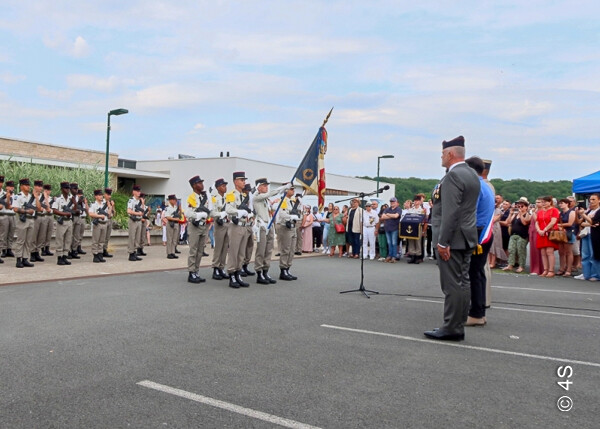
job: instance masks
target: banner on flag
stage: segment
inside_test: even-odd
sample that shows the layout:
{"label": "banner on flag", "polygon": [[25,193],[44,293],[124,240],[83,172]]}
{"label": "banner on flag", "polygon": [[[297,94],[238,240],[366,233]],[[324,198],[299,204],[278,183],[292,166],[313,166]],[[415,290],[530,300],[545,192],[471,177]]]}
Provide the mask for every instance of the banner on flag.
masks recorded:
{"label": "banner on flag", "polygon": [[325,198],[326,184],[324,159],[327,149],[327,131],[323,125],[319,130],[297,170],[293,178],[310,194],[317,195],[319,210],[323,209]]}

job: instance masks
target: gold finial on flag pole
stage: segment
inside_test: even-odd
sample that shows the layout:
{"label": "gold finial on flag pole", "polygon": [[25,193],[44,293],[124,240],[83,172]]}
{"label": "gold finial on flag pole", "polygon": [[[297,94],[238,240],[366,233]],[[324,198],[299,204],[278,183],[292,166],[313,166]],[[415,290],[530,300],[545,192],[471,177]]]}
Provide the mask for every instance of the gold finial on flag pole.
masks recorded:
{"label": "gold finial on flag pole", "polygon": [[322,125],[322,127],[324,127],[328,121],[329,118],[332,112],[334,107],[332,107],[330,111],[327,115]]}

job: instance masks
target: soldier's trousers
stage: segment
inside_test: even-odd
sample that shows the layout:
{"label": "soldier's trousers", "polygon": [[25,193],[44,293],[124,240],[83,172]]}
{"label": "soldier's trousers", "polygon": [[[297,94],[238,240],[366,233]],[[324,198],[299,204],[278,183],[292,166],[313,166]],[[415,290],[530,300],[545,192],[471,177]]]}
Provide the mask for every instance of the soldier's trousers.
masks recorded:
{"label": "soldier's trousers", "polygon": [[34,245],[34,218],[26,218],[25,222],[18,220],[16,224],[16,238],[13,250],[16,258],[29,258]]}
{"label": "soldier's trousers", "polygon": [[147,225],[145,221],[140,221],[141,226],[139,230],[138,231],[138,240],[139,244],[138,248],[142,248],[145,244],[146,226]]}
{"label": "soldier's trousers", "polygon": [[189,247],[188,266],[188,272],[197,272],[199,269],[201,261],[203,255],[208,234],[206,225],[194,226],[190,221],[187,226]]}
{"label": "soldier's trousers", "polygon": [[274,244],[274,229],[273,227],[267,231],[264,227],[259,229],[259,239],[256,245],[255,261],[254,266],[256,271],[266,270],[267,271],[269,270]]}
{"label": "soldier's trousers", "polygon": [[72,220],[73,226],[72,225],[73,230],[72,234],[71,249],[73,251],[77,250],[78,247],[81,246],[82,239],[85,226],[85,221],[83,217],[77,216],[73,216]]}
{"label": "soldier's trousers", "polygon": [[229,246],[227,268],[228,273],[232,273],[241,270],[245,256],[247,242],[246,241],[248,237],[246,227],[233,224],[230,225],[229,232]]}
{"label": "soldier's trousers", "polygon": [[280,269],[288,269],[291,267],[294,255],[294,251],[296,247],[296,228],[288,228],[284,225],[276,224],[280,255],[280,260],[279,265]]}
{"label": "soldier's trousers", "polygon": [[70,248],[72,240],[72,236],[73,226],[72,221],[64,219],[63,223],[61,225],[57,220],[55,241],[56,247],[56,255],[59,257],[66,256],[70,252]]}
{"label": "soldier's trousers", "polygon": [[51,246],[50,245],[50,244],[54,227],[54,220],[52,215],[48,214],[42,218],[45,224],[45,234],[42,238],[41,246],[38,249]]}
{"label": "soldier's trousers", "polygon": [[47,224],[45,223],[46,217],[45,215],[41,215],[38,213],[34,219],[33,244],[32,248],[30,250],[33,252],[39,252],[41,249],[46,236]]}
{"label": "soldier's trousers", "polygon": [[141,221],[135,221],[130,218],[128,222],[128,253],[130,254],[136,252],[137,249],[142,247],[140,240],[141,234],[142,225]]}
{"label": "soldier's trousers", "polygon": [[254,239],[253,235],[252,226],[246,226],[247,232],[246,230],[247,239],[244,256],[243,265],[245,265],[249,264],[252,257],[252,255],[254,248]]}
{"label": "soldier's trousers", "polygon": [[98,222],[96,225],[92,224],[92,254],[96,255],[103,252],[103,247],[105,240],[107,227],[107,223]]}
{"label": "soldier's trousers", "polygon": [[166,246],[166,251],[167,255],[171,254],[175,254],[175,248],[178,242],[179,236],[179,223],[175,222],[168,221],[166,227],[166,233],[167,237]]}
{"label": "soldier's trousers", "polygon": [[296,240],[291,250],[292,252],[301,253],[302,251],[302,234],[301,230],[302,230],[301,226],[302,222],[297,220],[296,225],[294,237],[295,235],[296,239]]}
{"label": "soldier's trousers", "polygon": [[103,250],[107,250],[109,241],[112,231],[112,226],[113,220],[111,219],[109,219],[106,224],[107,228],[105,239],[103,246]]}
{"label": "soldier's trousers", "polygon": [[212,267],[215,268],[224,269],[226,265],[227,254],[228,250],[229,238],[229,233],[230,223],[225,223],[222,225],[218,225],[215,221],[214,228],[214,236],[215,244],[212,263]]}
{"label": "soldier's trousers", "polygon": [[15,230],[15,214],[1,215],[0,218],[0,250],[12,249],[14,240]]}

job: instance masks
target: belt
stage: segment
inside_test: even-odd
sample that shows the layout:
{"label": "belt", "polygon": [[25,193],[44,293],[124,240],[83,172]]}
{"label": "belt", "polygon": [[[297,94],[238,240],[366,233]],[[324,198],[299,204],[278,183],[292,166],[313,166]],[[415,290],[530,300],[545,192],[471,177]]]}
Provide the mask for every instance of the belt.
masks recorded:
{"label": "belt", "polygon": [[364,228],[374,228],[374,226],[364,226]]}

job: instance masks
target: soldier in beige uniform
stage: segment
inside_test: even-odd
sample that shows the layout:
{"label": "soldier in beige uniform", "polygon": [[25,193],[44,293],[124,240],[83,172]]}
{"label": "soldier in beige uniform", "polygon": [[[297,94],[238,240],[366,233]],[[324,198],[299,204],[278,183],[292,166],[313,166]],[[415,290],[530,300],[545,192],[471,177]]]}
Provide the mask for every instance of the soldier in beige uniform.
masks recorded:
{"label": "soldier in beige uniform", "polygon": [[[254,236],[253,232],[256,219],[254,218],[249,219],[246,223],[246,245],[244,253],[244,257],[242,267],[240,274],[243,277],[250,276],[254,276],[256,272],[252,272],[248,267],[251,260],[254,249]],[[246,183],[243,190],[244,194],[244,197],[249,196],[248,206],[252,209],[253,205],[253,198],[251,185],[248,183]]]}
{"label": "soldier in beige uniform", "polygon": [[[6,195],[3,189],[4,180],[4,176],[0,176],[0,242],[2,237],[5,233],[6,226],[5,223],[5,217],[3,211],[6,206],[10,206],[10,203],[6,204]],[[0,258],[0,264],[5,262]]]}
{"label": "soldier in beige uniform", "polygon": [[137,249],[137,256],[147,256],[143,249],[146,239],[146,231],[149,219],[150,208],[146,204],[146,194],[141,192],[140,196],[140,200],[142,203],[142,216],[140,222],[142,227],[138,231],[139,236],[138,238],[139,246]]}
{"label": "soldier in beige uniform", "polygon": [[12,180],[6,182],[6,190],[0,192],[0,199],[4,198],[3,208],[0,208],[0,247],[2,251],[1,257],[3,258],[15,256],[12,250],[15,232],[15,213],[12,209],[12,201],[14,197],[14,183]]}
{"label": "soldier in beige uniform", "polygon": [[132,191],[132,198],[128,200],[127,209],[127,214],[129,215],[128,228],[128,245],[129,261],[138,261],[143,260],[136,253],[141,246],[140,239],[140,230],[142,227],[141,219],[143,215],[143,209],[142,207],[143,203],[140,199],[141,189],[139,185],[134,185]]}
{"label": "soldier in beige uniform", "polygon": [[103,201],[102,189],[96,189],[94,192],[95,201],[89,206],[88,213],[92,220],[92,245],[93,263],[101,263],[106,262],[102,256],[104,241],[105,243],[106,227],[109,218],[107,210],[109,205]]}
{"label": "soldier in beige uniform", "polygon": [[38,236],[39,241],[37,244],[37,251],[40,252],[42,256],[52,256],[55,254],[50,251],[50,243],[54,227],[53,211],[52,210],[53,198],[51,195],[51,184],[43,184],[43,194],[40,198],[40,204],[43,208],[43,216],[42,218],[43,222],[40,228],[40,232]]}
{"label": "soldier in beige uniform", "polygon": [[211,214],[214,220],[214,235],[215,245],[213,255],[212,265],[213,271],[212,278],[216,280],[229,279],[229,275],[224,270],[226,264],[229,239],[229,231],[230,223],[227,217],[227,213],[225,209],[226,204],[227,182],[222,178],[216,180],[215,184],[216,194],[212,197],[213,207],[213,211]]}
{"label": "soldier in beige uniform", "polygon": [[57,217],[56,234],[55,238],[57,259],[57,265],[72,265],[68,258],[70,251],[70,247],[72,240],[72,211],[74,204],[74,197],[70,193],[70,184],[67,182],[61,182],[61,195],[55,198],[52,206],[53,212]]}
{"label": "soldier in beige uniform", "polygon": [[45,211],[46,203],[43,191],[43,181],[39,180],[34,180],[33,195],[39,202],[39,208],[36,212],[34,220],[33,239],[33,244],[30,250],[30,258],[31,262],[42,262],[45,260],[41,257],[40,253],[46,233],[46,226],[45,219],[46,209]]}
{"label": "soldier in beige uniform", "polygon": [[115,207],[114,202],[112,199],[112,188],[105,188],[104,193],[104,201],[107,205],[108,218],[105,239],[103,246],[103,250],[102,257],[105,258],[107,257],[110,258],[114,256],[108,252],[108,246],[110,238],[112,231],[112,227],[113,219],[115,215]]}
{"label": "soldier in beige uniform", "polygon": [[269,190],[269,182],[265,177],[255,180],[256,190],[253,196],[253,205],[256,221],[255,228],[257,240],[254,266],[257,274],[257,283],[262,284],[273,284],[277,282],[268,275],[273,248],[275,231],[273,227],[268,228],[272,217],[271,208],[269,198],[282,193],[291,187],[291,183],[273,190]]}
{"label": "soldier in beige uniform", "polygon": [[301,199],[303,195],[299,193],[295,195],[294,203],[300,199],[299,208],[300,206],[298,217],[299,215],[299,219],[296,223],[296,238],[295,245],[293,251],[295,255],[302,255],[302,246],[303,242],[302,237],[302,224],[304,220],[303,218],[304,214],[302,208],[302,203]]}
{"label": "soldier in beige uniform", "polygon": [[39,202],[34,195],[29,192],[31,188],[29,179],[25,178],[19,181],[20,188],[21,192],[14,198],[12,204],[13,210],[17,216],[16,226],[15,255],[17,259],[16,264],[16,268],[31,267],[35,266],[29,260],[30,253],[34,243],[34,220],[36,212],[40,210]]}
{"label": "soldier in beige uniform", "polygon": [[247,233],[246,224],[253,216],[252,210],[243,204],[246,199],[243,192],[246,179],[245,172],[233,172],[233,180],[235,189],[226,194],[226,212],[231,223],[229,230],[228,273],[230,277],[229,286],[233,288],[248,287],[248,283],[244,282],[241,275],[241,271],[245,256],[247,241]]}
{"label": "soldier in beige uniform", "polygon": [[175,247],[178,241],[180,229],[179,228],[180,211],[176,195],[173,194],[168,196],[168,203],[163,212],[163,216],[166,221],[166,235],[167,239],[166,244],[167,259],[177,259],[178,257],[175,253]]}
{"label": "soldier in beige uniform", "polygon": [[286,195],[279,209],[277,216],[276,230],[278,239],[280,254],[280,260],[279,264],[280,270],[280,279],[288,281],[295,280],[298,278],[288,272],[292,264],[296,242],[296,224],[300,219],[298,215],[292,213],[295,203],[300,200],[293,201],[292,198],[294,194],[294,188],[292,187],[287,190]]}
{"label": "soldier in beige uniform", "polygon": [[189,181],[193,191],[188,197],[185,210],[185,215],[188,221],[188,239],[189,245],[188,268],[188,282],[197,284],[205,281],[198,273],[206,242],[208,235],[208,228],[206,224],[209,216],[212,210],[212,201],[204,190],[203,180],[198,176],[194,176]]}
{"label": "soldier in beige uniform", "polygon": [[73,213],[72,219],[73,227],[71,246],[71,250],[67,256],[68,259],[80,259],[79,254],[85,254],[81,248],[81,243],[83,236],[84,226],[84,221],[81,217],[82,206],[83,202],[81,196],[79,196],[78,183],[71,183],[70,186],[71,195],[75,198],[74,206],[72,207]]}

